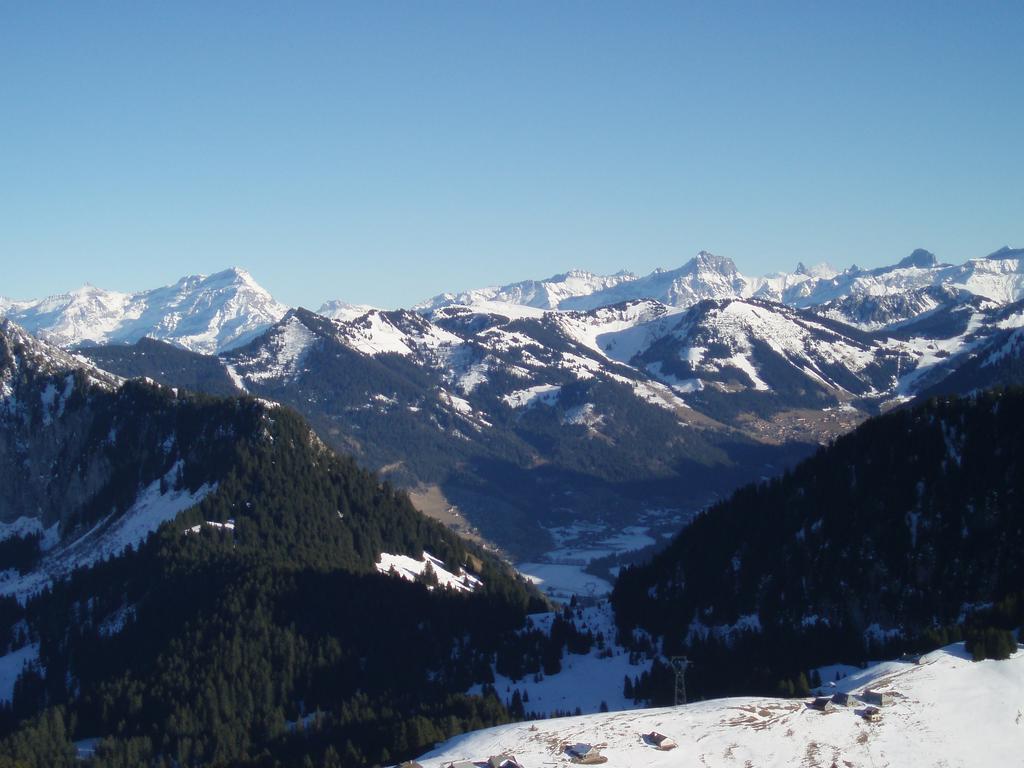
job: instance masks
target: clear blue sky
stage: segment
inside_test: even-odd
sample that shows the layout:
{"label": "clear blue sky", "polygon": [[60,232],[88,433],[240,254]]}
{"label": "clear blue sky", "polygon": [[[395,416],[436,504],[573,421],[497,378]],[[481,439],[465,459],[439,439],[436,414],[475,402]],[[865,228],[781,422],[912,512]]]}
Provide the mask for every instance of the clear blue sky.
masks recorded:
{"label": "clear blue sky", "polygon": [[284,303],[316,306],[329,297],[386,306],[407,305],[440,291],[548,275],[575,266],[601,271],[677,266],[702,248],[733,257],[743,272],[761,273],[826,259],[839,266],[888,264],[922,245],[955,262],[1024,241],[1024,3],[942,2],[373,2],[133,2],[3,3],[0,11],[0,296],[33,297],[91,283],[129,291],[171,282],[181,275],[243,265]]}

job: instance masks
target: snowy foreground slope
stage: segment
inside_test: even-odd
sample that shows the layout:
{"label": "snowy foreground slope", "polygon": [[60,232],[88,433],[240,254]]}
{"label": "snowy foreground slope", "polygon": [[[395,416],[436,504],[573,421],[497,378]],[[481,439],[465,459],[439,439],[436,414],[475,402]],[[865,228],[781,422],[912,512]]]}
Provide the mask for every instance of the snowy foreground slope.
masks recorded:
{"label": "snowy foreground slope", "polygon": [[[819,766],[823,767],[988,766],[1021,765],[1024,755],[1024,652],[1004,661],[971,662],[961,643],[924,655],[919,662],[884,662],[852,673],[835,684],[835,690],[858,693],[868,689],[892,692],[894,702],[881,708],[881,721],[870,723],[860,717],[864,704],[822,712],[811,708],[807,699],[734,698],[708,701],[677,707],[630,711],[512,724],[455,737],[417,760],[426,768],[436,768],[458,760],[482,761],[493,755],[512,754],[525,767],[571,764],[564,747],[580,742],[597,745],[610,767],[645,768],[696,766]],[[678,742],[678,748],[664,753],[646,744],[641,735],[657,730]]]}

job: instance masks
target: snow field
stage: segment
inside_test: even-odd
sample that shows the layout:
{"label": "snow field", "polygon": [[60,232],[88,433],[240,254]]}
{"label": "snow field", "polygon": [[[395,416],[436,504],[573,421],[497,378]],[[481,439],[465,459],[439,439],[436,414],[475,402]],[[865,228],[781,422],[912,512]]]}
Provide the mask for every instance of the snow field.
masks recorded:
{"label": "snow field", "polygon": [[[870,724],[859,715],[863,706],[821,712],[810,708],[808,700],[747,697],[713,700],[676,707],[621,712],[520,723],[469,733],[449,740],[417,760],[426,768],[438,768],[455,759],[486,760],[490,755],[513,754],[525,768],[571,764],[563,746],[580,741],[598,745],[612,767],[621,768],[683,768],[687,766],[781,768],[796,766],[862,768],[984,768],[1021,765],[1024,742],[1024,653],[1018,652],[1010,660],[971,662],[960,643],[923,656],[920,662],[884,662],[845,677],[838,685],[840,690],[862,691],[867,688],[892,692],[895,703],[881,708],[881,721]],[[665,734],[680,743],[676,750],[661,752],[645,744],[640,736],[653,730]]]}

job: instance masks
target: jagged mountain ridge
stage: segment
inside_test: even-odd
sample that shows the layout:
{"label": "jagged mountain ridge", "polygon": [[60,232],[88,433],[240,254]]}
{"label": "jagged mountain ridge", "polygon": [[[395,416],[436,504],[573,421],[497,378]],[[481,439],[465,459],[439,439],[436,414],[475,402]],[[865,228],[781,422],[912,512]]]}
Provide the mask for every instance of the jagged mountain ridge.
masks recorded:
{"label": "jagged mountain ridge", "polygon": [[585,270],[574,269],[543,280],[527,280],[501,286],[496,286],[457,293],[444,293],[416,305],[413,309],[427,312],[451,305],[476,305],[487,302],[512,304],[541,309],[557,309],[564,303],[573,299],[612,289],[617,286],[637,281],[637,276],[624,270],[612,275],[598,275]]}
{"label": "jagged mountain ridge", "polygon": [[[532,309],[588,310],[643,299],[653,299],[665,305],[684,308],[708,299],[756,298],[812,309],[865,330],[877,330],[912,318],[965,292],[1004,304],[1024,298],[1024,273],[1021,266],[1022,250],[1005,247],[984,258],[970,260],[961,265],[940,264],[932,253],[919,249],[893,266],[866,270],[854,266],[840,273],[824,264],[809,268],[800,263],[794,272],[757,277],[741,275],[731,259],[703,251],[679,268],[638,276],[625,271],[606,276],[575,269],[549,278],[437,296],[413,308],[427,315],[450,305],[499,308],[510,305]],[[0,297],[0,313],[36,334],[64,347],[110,343],[131,343],[147,335],[197,352],[214,353],[246,343],[284,315],[286,310],[243,269],[233,268],[208,276],[188,276],[167,287],[133,293],[111,291],[91,286],[40,300],[18,301]],[[344,320],[354,319],[372,308],[335,300],[323,303],[318,313]]]}
{"label": "jagged mountain ridge", "polygon": [[[451,305],[481,306],[501,302],[533,307],[569,310],[588,310],[629,301],[653,299],[667,305],[685,308],[706,299],[757,298],[804,308],[819,308],[833,317],[866,330],[877,330],[934,308],[935,304],[964,291],[1002,304],[1024,299],[1024,273],[1020,249],[1003,248],[983,258],[971,259],[961,265],[942,264],[928,251],[918,249],[895,265],[866,270],[854,266],[840,272],[824,264],[809,268],[800,263],[795,271],[759,277],[740,274],[733,260],[704,251],[679,268],[657,271],[642,277],[621,274],[605,277],[613,283],[603,287],[599,277],[585,272],[588,279],[570,287],[562,274],[545,280],[437,296],[415,308],[426,313]],[[536,301],[537,295],[554,296],[552,300]],[[902,294],[910,297],[900,302]]]}

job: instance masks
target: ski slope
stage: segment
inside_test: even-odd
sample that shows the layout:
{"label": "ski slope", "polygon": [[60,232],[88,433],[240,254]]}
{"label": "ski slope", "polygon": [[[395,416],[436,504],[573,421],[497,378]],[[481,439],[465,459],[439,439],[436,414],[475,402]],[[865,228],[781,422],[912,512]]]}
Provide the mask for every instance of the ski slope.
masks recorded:
{"label": "ski slope", "polygon": [[[565,746],[581,742],[598,746],[610,768],[683,768],[690,766],[789,767],[896,768],[927,766],[957,767],[1018,766],[1024,764],[1024,654],[1018,651],[1010,660],[971,662],[961,643],[925,655],[918,661],[884,662],[852,673],[835,684],[835,690],[859,693],[869,688],[893,693],[894,702],[881,708],[881,720],[870,724],[860,716],[865,704],[823,712],[810,708],[808,699],[737,698],[714,700],[677,707],[629,711],[519,723],[470,733],[449,740],[417,760],[425,768],[437,768],[458,760],[484,761],[493,755],[512,754],[524,768],[571,765]],[[679,742],[676,750],[661,752],[641,738],[654,730]]]}

